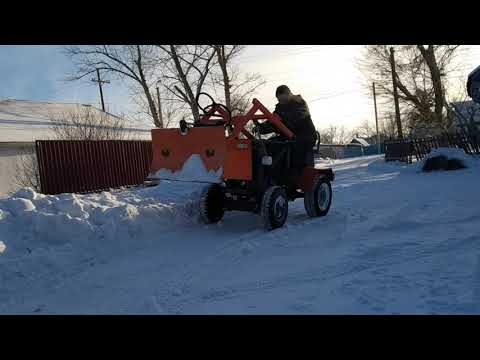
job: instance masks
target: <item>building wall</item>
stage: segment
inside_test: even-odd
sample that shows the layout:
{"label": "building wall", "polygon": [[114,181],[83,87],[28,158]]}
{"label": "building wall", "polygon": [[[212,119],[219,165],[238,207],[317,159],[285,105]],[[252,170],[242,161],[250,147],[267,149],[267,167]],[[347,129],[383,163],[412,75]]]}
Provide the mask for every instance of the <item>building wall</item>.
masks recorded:
{"label": "building wall", "polygon": [[33,144],[29,144],[5,143],[0,143],[0,196],[15,190],[14,180],[17,175],[17,167],[21,162],[23,157],[28,155],[33,149]]}

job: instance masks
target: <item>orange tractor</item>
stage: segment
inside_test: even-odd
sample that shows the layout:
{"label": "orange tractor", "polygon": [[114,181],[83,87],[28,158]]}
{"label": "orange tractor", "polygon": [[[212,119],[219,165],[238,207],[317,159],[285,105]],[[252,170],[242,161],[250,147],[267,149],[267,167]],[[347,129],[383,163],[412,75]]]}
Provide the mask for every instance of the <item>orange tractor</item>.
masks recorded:
{"label": "orange tractor", "polygon": [[[279,116],[271,112],[256,99],[252,100],[253,106],[246,114],[233,117],[227,107],[217,103],[207,94],[212,101],[209,106],[202,108],[203,114],[198,121],[191,123],[181,120],[179,128],[152,129],[152,146],[153,154],[150,179],[162,180],[161,176],[156,178],[154,174],[160,174],[165,171],[172,173],[181,172],[184,165],[193,156],[201,158],[205,169],[211,173],[220,174],[218,181],[212,181],[206,184],[199,201],[199,212],[202,220],[206,223],[214,223],[221,220],[225,211],[249,211],[260,215],[266,228],[270,230],[284,226],[288,213],[288,202],[303,197],[307,214],[312,217],[324,216],[328,213],[332,199],[331,183],[335,177],[332,169],[307,166],[299,172],[292,171],[291,164],[292,147],[295,143],[295,135],[282,122]],[[267,121],[274,125],[283,140],[255,137],[249,129],[251,124],[258,125],[260,121]],[[194,178],[184,180],[196,182]]]}

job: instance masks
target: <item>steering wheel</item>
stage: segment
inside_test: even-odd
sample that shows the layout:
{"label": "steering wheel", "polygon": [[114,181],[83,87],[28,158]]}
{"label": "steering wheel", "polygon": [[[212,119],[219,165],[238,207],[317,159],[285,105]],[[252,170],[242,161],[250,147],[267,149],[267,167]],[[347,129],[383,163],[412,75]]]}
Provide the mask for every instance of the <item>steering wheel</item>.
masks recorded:
{"label": "steering wheel", "polygon": [[[211,107],[216,104],[215,101],[212,96],[207,93],[202,92],[197,95],[196,100],[197,106],[205,113],[207,113],[207,108]],[[206,96],[211,100],[211,104],[209,105],[204,108],[200,105],[199,100],[201,95],[205,95]]]}
{"label": "steering wheel", "polygon": [[[229,121],[225,121],[226,124],[230,124],[232,117],[231,111],[227,108],[224,104],[216,103],[212,96],[207,93],[202,92],[198,94],[196,98],[197,106],[202,110],[204,114],[206,114],[215,106],[217,106],[225,110],[229,115]],[[202,107],[199,102],[199,99],[201,95],[205,95],[206,96],[211,100],[211,104],[207,105],[206,107]],[[214,114],[213,117],[221,117],[221,115]]]}

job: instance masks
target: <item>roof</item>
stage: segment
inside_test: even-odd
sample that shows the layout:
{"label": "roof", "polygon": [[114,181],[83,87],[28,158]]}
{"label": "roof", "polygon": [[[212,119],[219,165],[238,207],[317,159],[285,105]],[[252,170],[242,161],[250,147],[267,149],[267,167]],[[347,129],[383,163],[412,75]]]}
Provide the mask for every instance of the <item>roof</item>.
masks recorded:
{"label": "roof", "polygon": [[[38,102],[26,100],[7,99],[0,102],[0,142],[32,142],[36,140],[53,138],[53,134],[49,128],[54,124],[51,119],[52,114],[61,114],[81,111],[88,107],[92,111],[104,114],[101,110],[88,104],[66,103]],[[127,121],[132,127],[127,126],[125,130],[135,138],[144,139],[151,139],[150,128],[138,125]],[[105,113],[110,117],[119,119],[119,117],[109,113]]]}
{"label": "roof", "polygon": [[354,138],[352,141],[354,144],[355,142],[360,144],[360,145],[365,147],[369,146],[369,144],[365,139],[359,138]]}

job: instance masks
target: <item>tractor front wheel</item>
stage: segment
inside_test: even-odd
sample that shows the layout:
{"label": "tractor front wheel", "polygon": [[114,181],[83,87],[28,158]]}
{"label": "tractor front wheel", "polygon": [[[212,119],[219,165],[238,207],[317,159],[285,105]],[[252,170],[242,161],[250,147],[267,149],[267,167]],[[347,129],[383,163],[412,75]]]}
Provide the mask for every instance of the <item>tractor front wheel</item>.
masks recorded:
{"label": "tractor front wheel", "polygon": [[288,199],[285,191],[282,187],[278,186],[270,186],[265,192],[262,199],[261,208],[261,215],[264,225],[267,230],[271,230],[282,227],[287,219],[288,213]]}
{"label": "tractor front wheel", "polygon": [[201,195],[200,202],[200,216],[202,221],[206,224],[210,224],[219,222],[223,218],[224,212],[224,194],[223,190],[221,186],[217,184],[211,184],[204,189]]}
{"label": "tractor front wheel", "polygon": [[332,199],[332,190],[330,181],[328,179],[321,177],[316,177],[314,184],[313,191],[305,192],[304,199],[304,203],[307,214],[311,217],[316,217],[325,216],[328,212],[330,208]]}

